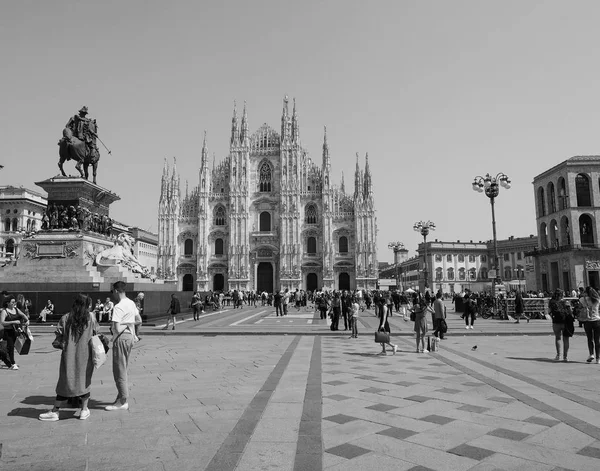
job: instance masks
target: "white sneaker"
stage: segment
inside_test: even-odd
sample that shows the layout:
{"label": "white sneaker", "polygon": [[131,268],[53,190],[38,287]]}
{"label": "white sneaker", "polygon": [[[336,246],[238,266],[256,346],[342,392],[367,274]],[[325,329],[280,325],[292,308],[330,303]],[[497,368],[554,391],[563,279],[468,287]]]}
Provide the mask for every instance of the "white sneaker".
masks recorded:
{"label": "white sneaker", "polygon": [[474,328],[471,324],[470,329],[474,329]]}
{"label": "white sneaker", "polygon": [[105,410],[108,411],[124,410],[128,410],[130,408],[129,407],[128,403],[120,404],[122,403],[117,402],[116,403],[106,406],[105,405]]}
{"label": "white sneaker", "polygon": [[89,409],[84,409],[86,410],[81,410],[81,412],[79,416],[79,420],[85,420],[89,418],[91,414]]}
{"label": "white sneaker", "polygon": [[59,419],[59,412],[49,411],[48,412],[40,414],[39,416],[39,420],[46,421],[58,421]]}
{"label": "white sneaker", "polygon": [[13,364],[9,369],[12,370],[19,370],[19,368],[17,364]]}
{"label": "white sneaker", "polygon": [[586,362],[591,363],[595,359],[594,355],[590,355],[586,361]]}
{"label": "white sneaker", "polygon": [[600,364],[600,359],[596,359],[595,362],[596,364]]}
{"label": "white sneaker", "polygon": [[467,329],[468,331],[469,328],[468,324],[467,326],[466,324],[465,329]]}
{"label": "white sneaker", "polygon": [[393,348],[393,354],[395,355],[397,351],[397,345],[394,345]]}
{"label": "white sneaker", "polygon": [[424,353],[428,353],[430,352],[426,349],[425,349],[421,352]]}

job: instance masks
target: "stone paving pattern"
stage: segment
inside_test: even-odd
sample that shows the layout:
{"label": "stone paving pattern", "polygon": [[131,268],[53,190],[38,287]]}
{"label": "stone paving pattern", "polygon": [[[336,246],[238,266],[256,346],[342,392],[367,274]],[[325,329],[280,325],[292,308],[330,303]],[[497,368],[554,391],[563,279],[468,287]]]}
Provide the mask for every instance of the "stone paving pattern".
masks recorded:
{"label": "stone paving pattern", "polygon": [[569,363],[554,362],[554,344],[552,336],[455,336],[443,341],[440,353],[416,354],[411,337],[394,338],[400,347],[397,355],[378,356],[380,349],[370,333],[362,333],[357,340],[339,336],[146,336],[132,353],[130,411],[104,412],[103,406],[113,401],[116,393],[110,363],[102,367],[94,376],[90,418],[84,422],[73,417],[74,409],[63,409],[60,422],[40,422],[37,415],[52,406],[60,356],[50,345],[53,335],[37,335],[31,355],[19,357],[20,371],[2,370],[0,414],[0,469],[9,471],[132,470],[158,471],[213,470],[438,470],[600,470],[600,365],[585,363],[587,350],[584,338],[574,338]]}

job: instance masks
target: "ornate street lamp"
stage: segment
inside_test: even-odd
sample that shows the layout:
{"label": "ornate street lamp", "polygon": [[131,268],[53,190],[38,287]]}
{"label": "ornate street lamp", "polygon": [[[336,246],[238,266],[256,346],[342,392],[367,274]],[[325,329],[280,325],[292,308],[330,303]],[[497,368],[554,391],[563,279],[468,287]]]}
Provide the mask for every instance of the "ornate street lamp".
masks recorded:
{"label": "ornate street lamp", "polygon": [[424,242],[424,263],[423,267],[424,279],[424,289],[426,290],[428,287],[428,280],[427,257],[427,250],[426,239],[429,232],[435,230],[436,226],[432,221],[428,221],[424,222],[423,221],[419,221],[414,224],[413,229],[418,232],[423,236]]}
{"label": "ornate street lamp", "polygon": [[399,259],[398,252],[405,249],[404,243],[397,241],[388,243],[388,248],[392,249],[394,253],[394,262],[396,266],[395,268],[396,282],[398,289],[400,288],[399,269]]}
{"label": "ornate street lamp", "polygon": [[494,207],[495,199],[499,194],[500,186],[504,187],[506,189],[510,189],[511,183],[507,175],[503,173],[499,173],[496,177],[493,177],[488,174],[484,177],[478,176],[475,177],[472,185],[473,190],[480,193],[485,192],[485,194],[490,200],[492,216],[493,239],[494,255],[494,267],[496,275],[492,280],[492,296],[495,309],[496,303],[496,293],[495,289],[497,283],[501,282],[499,267],[499,258],[497,246],[495,211]]}

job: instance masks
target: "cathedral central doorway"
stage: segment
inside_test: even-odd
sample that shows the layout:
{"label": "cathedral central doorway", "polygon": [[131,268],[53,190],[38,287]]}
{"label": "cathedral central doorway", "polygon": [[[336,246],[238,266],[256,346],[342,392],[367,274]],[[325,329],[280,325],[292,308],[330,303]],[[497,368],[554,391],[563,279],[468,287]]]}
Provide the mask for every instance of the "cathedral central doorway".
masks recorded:
{"label": "cathedral central doorway", "polygon": [[339,290],[350,290],[350,278],[348,273],[344,272],[339,274]]}
{"label": "cathedral central doorway", "polygon": [[222,274],[215,274],[213,280],[213,291],[215,292],[224,290],[224,275]]}
{"label": "cathedral central doorway", "polygon": [[274,288],[273,283],[273,267],[271,263],[267,262],[260,262],[257,268],[257,292],[265,292],[269,293],[273,292]]}
{"label": "cathedral central doorway", "polygon": [[186,274],[183,276],[182,291],[194,291],[194,280],[193,275],[189,274]]}
{"label": "cathedral central doorway", "polygon": [[306,283],[306,287],[307,291],[314,291],[318,289],[318,281],[317,274],[315,273],[309,273],[307,276]]}

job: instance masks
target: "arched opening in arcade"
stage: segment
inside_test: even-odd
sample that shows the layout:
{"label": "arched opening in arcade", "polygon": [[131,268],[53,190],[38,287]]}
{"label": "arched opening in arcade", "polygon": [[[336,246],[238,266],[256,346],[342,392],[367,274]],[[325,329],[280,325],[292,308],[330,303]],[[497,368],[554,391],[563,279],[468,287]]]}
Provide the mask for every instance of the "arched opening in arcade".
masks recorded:
{"label": "arched opening in arcade", "polygon": [[14,254],[15,248],[15,243],[13,239],[10,239],[6,242],[5,247],[5,252],[7,256],[10,254]]}
{"label": "arched opening in arcade", "polygon": [[182,291],[194,291],[194,278],[192,274],[185,274],[183,277],[182,287]]}
{"label": "arched opening in arcade", "polygon": [[222,274],[218,273],[214,275],[213,280],[213,291],[216,292],[224,291],[225,284],[224,275]]}
{"label": "arched opening in arcade", "polygon": [[348,273],[347,272],[343,272],[339,274],[339,290],[350,290],[350,277]]}
{"label": "arched opening in arcade", "polygon": [[265,292],[269,293],[273,292],[274,288],[273,283],[273,265],[269,262],[260,262],[257,268],[257,292]]}
{"label": "arched opening in arcade", "polygon": [[314,291],[318,289],[318,278],[316,273],[308,273],[307,276],[306,283],[306,287],[307,291]]}

